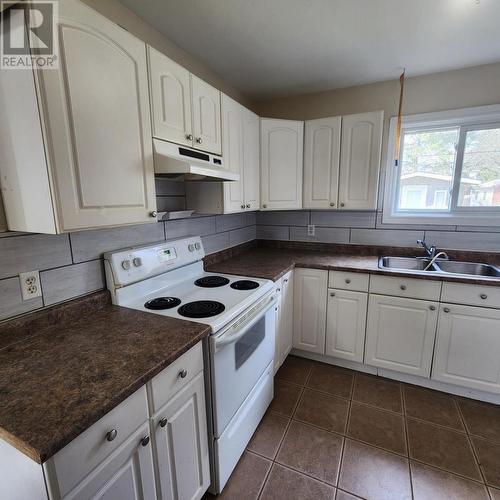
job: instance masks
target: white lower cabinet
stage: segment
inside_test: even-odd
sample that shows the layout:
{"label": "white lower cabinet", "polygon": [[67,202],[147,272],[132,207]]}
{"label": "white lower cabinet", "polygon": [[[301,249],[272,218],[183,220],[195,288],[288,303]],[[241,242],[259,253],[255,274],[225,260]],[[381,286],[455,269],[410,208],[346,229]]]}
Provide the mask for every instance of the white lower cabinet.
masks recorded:
{"label": "white lower cabinet", "polygon": [[335,289],[330,289],[328,295],[326,337],[326,341],[325,354],[331,356],[352,361],[363,363],[368,293]]}
{"label": "white lower cabinet", "polygon": [[152,423],[154,430],[158,477],[160,488],[158,496],[164,500],[196,500],[202,498],[210,483],[209,458],[203,371],[202,371],[155,415]]}
{"label": "white lower cabinet", "polygon": [[328,272],[324,270],[297,268],[294,273],[294,295],[293,300],[294,308],[293,347],[301,350],[324,354],[325,346],[326,312]]}
{"label": "white lower cabinet", "polygon": [[476,307],[453,304],[441,304],[440,309],[432,374],[432,378],[439,381],[490,392],[500,393],[500,310],[496,309]]}
{"label": "white lower cabinet", "polygon": [[371,294],[369,300],[366,335],[365,363],[374,366],[425,377],[430,377],[433,350],[438,314],[438,303],[429,301]]}
{"label": "white lower cabinet", "polygon": [[106,500],[152,500],[156,499],[153,462],[149,432],[149,426],[146,422],[142,427],[129,438],[124,444],[108,457],[94,470],[73,490],[63,498],[74,500],[101,499]]}
{"label": "white lower cabinet", "polygon": [[276,342],[274,366],[275,373],[283,362],[292,348],[293,340],[293,273],[291,270],[279,280],[276,285],[277,291],[279,295],[278,302],[276,306]]}

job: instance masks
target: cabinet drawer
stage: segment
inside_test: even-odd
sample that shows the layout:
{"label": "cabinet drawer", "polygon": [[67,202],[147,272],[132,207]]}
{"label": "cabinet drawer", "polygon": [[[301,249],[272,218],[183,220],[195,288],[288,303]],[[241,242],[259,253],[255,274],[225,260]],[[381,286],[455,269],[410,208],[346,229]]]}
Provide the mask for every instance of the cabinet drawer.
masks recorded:
{"label": "cabinet drawer", "polygon": [[369,275],[367,274],[338,271],[329,271],[329,282],[328,287],[331,288],[359,291],[364,292],[368,292],[369,284]]}
{"label": "cabinet drawer", "polygon": [[[108,413],[51,458],[49,462],[53,467],[59,488],[62,497],[66,494],[109,455],[128,439],[133,432],[148,419],[146,388],[144,386]],[[111,441],[107,440],[112,438],[112,434],[107,434],[116,429],[116,435]]]}
{"label": "cabinet drawer", "polygon": [[473,285],[454,283],[443,283],[442,302],[447,302],[489,307],[500,308],[500,287]]}
{"label": "cabinet drawer", "polygon": [[170,398],[190,381],[203,369],[203,358],[202,343],[200,342],[176,360],[151,380],[150,384],[150,399],[152,407],[152,413],[158,411]]}
{"label": "cabinet drawer", "polygon": [[370,281],[370,292],[385,295],[391,295],[401,297],[415,298],[429,300],[439,300],[441,288],[441,283],[436,281],[429,281],[418,279],[394,277],[372,275]]}

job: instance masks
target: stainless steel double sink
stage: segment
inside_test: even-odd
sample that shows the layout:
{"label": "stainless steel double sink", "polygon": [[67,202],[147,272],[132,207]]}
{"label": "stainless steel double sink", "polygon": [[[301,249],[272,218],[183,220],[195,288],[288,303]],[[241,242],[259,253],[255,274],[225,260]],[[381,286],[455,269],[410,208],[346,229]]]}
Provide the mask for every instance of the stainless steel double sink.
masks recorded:
{"label": "stainless steel double sink", "polygon": [[391,270],[401,270],[427,274],[438,273],[459,275],[485,277],[500,278],[500,269],[489,264],[454,261],[443,259],[436,259],[430,267],[431,259],[424,257],[398,257],[387,256],[379,258],[379,268]]}

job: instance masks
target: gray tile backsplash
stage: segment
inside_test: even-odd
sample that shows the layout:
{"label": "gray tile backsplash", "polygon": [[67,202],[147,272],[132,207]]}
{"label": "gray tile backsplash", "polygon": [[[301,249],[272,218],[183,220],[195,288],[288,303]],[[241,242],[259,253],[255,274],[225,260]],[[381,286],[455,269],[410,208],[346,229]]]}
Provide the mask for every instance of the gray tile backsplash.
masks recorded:
{"label": "gray tile backsplash", "polygon": [[350,228],[345,228],[319,227],[315,227],[315,232],[314,236],[308,235],[307,227],[290,226],[290,241],[307,241],[327,243],[332,243],[345,244],[349,243],[349,238]]}
{"label": "gray tile backsplash", "polygon": [[287,226],[277,226],[257,225],[257,231],[256,231],[258,239],[277,240],[290,240],[290,228]]}
{"label": "gray tile backsplash", "polygon": [[256,218],[259,225],[274,225],[297,226],[305,226],[309,224],[310,211],[293,210],[291,211],[273,211],[257,212]]}
{"label": "gray tile backsplash", "polygon": [[[105,287],[102,258],[103,253],[127,247],[146,244],[194,235],[201,235],[207,254],[256,239],[256,221],[255,212],[239,214],[196,217],[171,221],[73,233],[66,235],[48,235],[13,233],[4,233],[0,241],[0,319],[5,319],[80,296]],[[26,301],[22,300],[18,273],[33,270],[39,270],[43,297]],[[180,188],[171,181],[157,181],[157,190],[172,200]]]}
{"label": "gray tile backsplash", "polygon": [[311,216],[310,223],[317,226],[334,227],[366,228],[375,228],[376,218],[375,212],[371,212],[361,211],[357,212],[353,211],[340,212],[330,211],[311,211]]}
{"label": "gray tile backsplash", "polygon": [[357,244],[388,246],[413,247],[417,247],[417,239],[423,239],[424,231],[398,230],[372,229],[357,229],[355,228],[351,230],[351,236],[350,243]]}

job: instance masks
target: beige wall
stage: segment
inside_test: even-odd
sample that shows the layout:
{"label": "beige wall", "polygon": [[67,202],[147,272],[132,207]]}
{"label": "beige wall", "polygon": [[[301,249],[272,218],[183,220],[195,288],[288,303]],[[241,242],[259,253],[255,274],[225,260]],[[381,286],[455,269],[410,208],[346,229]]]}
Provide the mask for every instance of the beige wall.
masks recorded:
{"label": "beige wall", "polygon": [[254,103],[247,97],[238,90],[228,84],[218,75],[211,70],[206,64],[192,56],[179,47],[116,0],[82,0],[88,5],[98,11],[103,15],[120,25],[136,36],[165,54],[199,77],[246,106],[252,108]]}

